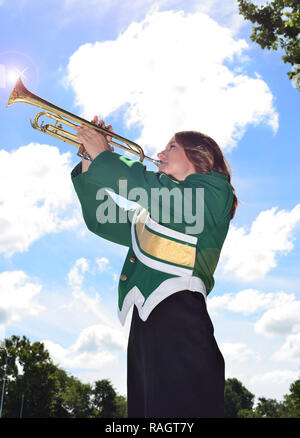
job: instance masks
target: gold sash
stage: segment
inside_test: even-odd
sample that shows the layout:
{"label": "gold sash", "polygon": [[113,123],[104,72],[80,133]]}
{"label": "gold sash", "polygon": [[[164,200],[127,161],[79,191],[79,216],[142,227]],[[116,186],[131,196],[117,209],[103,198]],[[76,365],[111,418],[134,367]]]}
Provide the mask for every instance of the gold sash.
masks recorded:
{"label": "gold sash", "polygon": [[[138,215],[136,223],[136,231],[139,245],[142,250],[149,255],[163,261],[172,263],[193,269],[196,255],[196,247],[183,243],[177,242],[166,237],[160,236],[152,232],[145,227],[145,221],[148,214],[147,210],[143,209],[141,213]],[[169,228],[164,227],[167,233],[168,229]]]}

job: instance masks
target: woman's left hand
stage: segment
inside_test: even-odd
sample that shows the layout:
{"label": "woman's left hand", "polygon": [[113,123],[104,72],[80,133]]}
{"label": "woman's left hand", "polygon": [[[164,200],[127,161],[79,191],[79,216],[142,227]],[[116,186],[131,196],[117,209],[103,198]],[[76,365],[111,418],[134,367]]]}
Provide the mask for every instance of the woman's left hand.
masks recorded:
{"label": "woman's left hand", "polygon": [[[111,141],[111,137],[105,136],[98,131],[92,128],[83,125],[80,127],[78,126],[73,128],[77,131],[77,136],[92,159],[94,159],[101,153],[106,150],[114,150],[112,146],[110,146],[108,142]],[[98,117],[94,115],[93,123],[105,129],[105,125],[103,120],[100,121],[98,125]],[[106,128],[113,132],[111,125]]]}

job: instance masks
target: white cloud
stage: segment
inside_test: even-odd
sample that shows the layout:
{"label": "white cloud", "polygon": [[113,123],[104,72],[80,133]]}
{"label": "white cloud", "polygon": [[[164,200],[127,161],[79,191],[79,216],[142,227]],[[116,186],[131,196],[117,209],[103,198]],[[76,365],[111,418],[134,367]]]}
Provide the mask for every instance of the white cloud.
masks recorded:
{"label": "white cloud", "polygon": [[[109,267],[109,260],[103,256],[96,259],[94,264],[86,258],[82,257],[77,259],[67,275],[67,280],[73,291],[72,296],[72,300],[59,306],[64,312],[67,321],[68,310],[72,315],[77,315],[78,322],[77,327],[80,333],[74,344],[66,348],[48,339],[44,341],[45,345],[55,362],[64,367],[72,369],[97,369],[115,361],[119,357],[116,355],[126,349],[126,332],[123,327],[120,327],[117,318],[117,314],[113,317],[103,303],[100,294],[90,296],[82,290],[83,288],[84,276],[87,272],[91,274],[95,274],[100,270],[101,272]],[[83,328],[81,326],[96,320],[98,322]]]}
{"label": "white cloud", "polygon": [[[105,272],[111,268],[109,260],[105,257],[95,258],[95,264],[83,257],[76,260],[74,264],[67,274],[67,281],[73,290],[72,297],[72,301],[62,305],[62,308],[66,309],[70,309],[72,313],[81,315],[81,319],[90,321],[95,318],[108,327],[112,327],[114,329],[119,326],[119,320],[117,320],[117,308],[115,308],[115,313],[114,318],[110,313],[102,300],[101,292],[97,293],[93,296],[90,295],[84,291],[84,277],[87,272],[92,275],[96,275],[100,272]],[[112,288],[115,289],[117,285],[113,271],[113,284]]]}
{"label": "white cloud", "polygon": [[287,370],[275,370],[260,374],[257,374],[249,380],[252,384],[257,383],[264,385],[272,384],[276,386],[277,385],[279,385],[283,383],[291,383],[297,379],[299,378],[299,372],[295,371]]}
{"label": "white cloud", "polygon": [[281,309],[285,305],[293,305],[294,303],[295,296],[284,292],[264,293],[254,289],[245,289],[235,294],[231,293],[225,294],[221,296],[214,296],[208,299],[208,308],[212,313],[218,309],[226,309],[234,312],[238,312],[247,315],[258,312],[258,311],[268,309]]}
{"label": "white cloud", "polygon": [[[273,106],[273,96],[266,83],[258,75],[252,79],[244,73],[234,73],[235,68],[241,67],[244,53],[248,46],[245,40],[235,39],[231,30],[222,26],[201,12],[186,14],[182,11],[168,11],[160,12],[153,10],[141,22],[132,22],[124,32],[115,40],[84,44],[72,55],[69,61],[66,82],[73,87],[76,95],[76,104],[82,107],[82,115],[90,119],[99,110],[104,118],[120,109],[125,112],[124,116],[128,127],[137,126],[141,129],[140,137],[135,140],[146,148],[156,151],[161,150],[174,132],[186,129],[197,129],[210,135],[224,148],[230,149],[235,146],[249,124],[267,123],[275,132],[278,126],[278,117]],[[226,61],[235,61],[232,70],[223,63]]]}
{"label": "white cloud", "polygon": [[276,211],[279,207],[274,207],[268,210],[261,212],[252,224],[249,233],[244,227],[238,228],[231,223],[229,231],[223,246],[220,258],[219,267],[226,273],[230,273],[240,280],[245,281],[250,281],[262,278],[273,268],[277,266],[276,257],[277,253],[281,252],[285,255],[294,248],[292,232],[300,220],[300,203],[289,212],[285,210]]}
{"label": "white cloud", "polygon": [[72,267],[69,271],[67,275],[67,279],[68,283],[74,291],[81,291],[84,279],[84,275],[87,271],[91,274],[95,275],[99,272],[106,272],[111,268],[109,260],[105,257],[100,257],[95,259],[95,262],[93,266],[90,263],[90,261],[83,257],[78,259],[77,259]]}
{"label": "white cloud", "polygon": [[[283,400],[283,396],[289,393],[290,384],[299,378],[299,371],[283,369],[278,369],[266,371],[262,371],[258,368],[255,372],[249,373],[250,374],[247,380],[246,386],[252,393],[256,395],[256,401],[258,401],[258,397],[274,398],[278,401]],[[268,368],[273,368],[271,364]]]}
{"label": "white cloud", "polygon": [[284,302],[284,300],[280,306],[275,306],[266,311],[258,321],[254,325],[255,332],[269,337],[282,336],[286,336],[285,342],[278,351],[273,354],[273,359],[281,361],[285,361],[300,364],[300,300],[294,300]]}
{"label": "white cloud", "polygon": [[83,330],[73,346],[72,347],[73,350],[79,352],[88,352],[92,353],[96,352],[100,352],[107,349],[113,351],[126,350],[127,343],[125,338],[121,329],[118,330],[107,326],[103,324],[99,324],[87,328]]}
{"label": "white cloud", "polygon": [[110,327],[114,328],[119,327],[120,323],[118,319],[117,311],[117,307],[114,305],[114,315],[107,309],[102,299],[101,294],[97,293],[93,296],[89,295],[78,288],[75,288],[72,297],[72,301],[68,303],[61,306],[62,309],[69,309],[73,314],[79,314],[82,321],[88,321],[95,320],[100,322]]}
{"label": "white cloud", "polygon": [[81,289],[85,272],[89,269],[89,265],[87,259],[83,258],[77,259],[74,265],[70,270],[68,274],[68,282],[69,284],[74,290]]}
{"label": "white cloud", "polygon": [[96,258],[96,263],[100,272],[104,272],[110,269],[109,261],[106,257]]}
{"label": "white cloud", "polygon": [[[282,305],[277,307],[272,308],[266,311],[260,319],[256,322],[254,327],[256,332],[271,336],[281,335],[285,335],[289,334],[294,331],[299,331],[300,327],[300,301],[293,300]],[[298,343],[300,339],[298,336]]]}
{"label": "white cloud", "polygon": [[248,315],[261,311],[264,311],[262,315],[253,325],[255,332],[269,337],[286,336],[285,344],[273,355],[274,360],[289,361],[299,363],[300,359],[300,301],[296,299],[294,294],[290,294],[283,292],[265,293],[252,289],[247,289],[235,294],[230,293],[219,296],[214,296],[208,299],[208,306],[209,312],[216,314],[217,309],[224,309]]}
{"label": "white cloud", "polygon": [[177,11],[183,10],[186,12],[201,12],[208,15],[223,25],[229,27],[232,31],[237,32],[241,27],[246,25],[246,21],[238,12],[238,6],[236,0],[200,0],[189,0],[188,2],[185,0],[96,0],[86,0],[84,4],[79,0],[65,0],[59,3],[64,5],[68,18],[70,22],[70,14],[72,14],[72,18],[77,17],[82,17],[97,20],[104,18],[110,13],[115,17],[120,25],[124,27],[124,23],[132,21],[136,21],[144,18],[146,14],[156,10],[164,11],[168,10]]}
{"label": "white cloud", "polygon": [[116,329],[103,324],[97,324],[83,329],[74,344],[68,348],[64,348],[60,345],[48,340],[43,341],[46,347],[54,361],[59,363],[60,366],[75,369],[73,368],[97,369],[107,363],[113,362],[118,358],[117,353],[126,351],[127,342],[122,330]]}
{"label": "white cloud", "polygon": [[76,218],[76,209],[72,210],[72,217],[67,209],[73,204],[75,198],[70,176],[70,153],[60,154],[58,148],[50,146],[32,143],[26,146],[21,146],[16,150],[9,152],[1,149],[0,156],[2,167],[0,178],[0,224],[1,228],[0,249],[6,256],[10,256],[17,252],[25,252],[33,242],[46,234],[60,231],[74,226],[80,223],[79,210]]}
{"label": "white cloud", "polygon": [[[298,333],[288,335],[284,344],[274,355],[274,359],[282,361],[288,361],[293,362],[299,365],[300,361],[300,328],[298,325],[297,330],[298,328]],[[298,313],[299,311],[299,305],[298,307]],[[299,322],[299,318],[298,316],[298,320]]]}
{"label": "white cloud", "polygon": [[39,294],[43,286],[35,281],[31,281],[28,275],[23,271],[5,271],[0,274],[0,325],[8,325],[19,320],[26,315],[30,315],[37,316],[44,308],[35,301],[35,297]]}
{"label": "white cloud", "polygon": [[220,344],[220,350],[221,350],[225,360],[225,362],[229,364],[234,363],[234,364],[239,363],[243,363],[254,357],[257,357],[257,353],[254,352],[248,345],[241,343],[233,343],[225,342]]}
{"label": "white cloud", "polygon": [[246,289],[235,294],[231,293],[225,294],[221,296],[214,296],[208,299],[208,308],[210,312],[215,312],[219,309],[225,309],[234,312],[241,313],[245,315],[249,315],[260,311],[264,311],[263,315],[254,323],[254,328],[257,333],[271,336],[276,335],[286,335],[294,331],[298,331],[300,327],[300,301],[295,299],[295,295],[283,292],[263,293],[254,289]]}

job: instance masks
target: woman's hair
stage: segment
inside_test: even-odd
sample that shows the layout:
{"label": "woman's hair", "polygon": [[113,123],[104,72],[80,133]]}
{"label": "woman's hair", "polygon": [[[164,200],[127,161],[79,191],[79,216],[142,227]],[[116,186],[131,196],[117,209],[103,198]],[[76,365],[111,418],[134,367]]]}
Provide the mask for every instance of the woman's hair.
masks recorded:
{"label": "woman's hair", "polygon": [[194,165],[197,173],[202,173],[207,174],[212,170],[214,170],[228,176],[228,181],[232,188],[234,197],[232,206],[230,219],[233,219],[238,205],[238,200],[236,196],[234,187],[231,184],[231,173],[230,166],[217,143],[209,136],[196,131],[182,131],[175,134],[175,141],[183,147],[187,157]]}

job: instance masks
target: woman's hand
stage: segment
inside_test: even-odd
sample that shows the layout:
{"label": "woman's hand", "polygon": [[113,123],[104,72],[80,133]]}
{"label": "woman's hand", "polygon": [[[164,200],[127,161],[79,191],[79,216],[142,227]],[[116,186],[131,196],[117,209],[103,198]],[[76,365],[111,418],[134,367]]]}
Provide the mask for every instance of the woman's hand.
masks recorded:
{"label": "woman's hand", "polygon": [[[111,150],[113,152],[114,148],[108,144],[112,140],[111,136],[101,134],[100,132],[92,128],[83,125],[80,127],[73,127],[77,132],[77,136],[92,159],[94,159],[101,153],[106,150]],[[98,117],[95,115],[92,123],[105,129],[105,125],[103,120],[98,121]],[[112,132],[113,132],[112,126],[110,125],[106,128]]]}

